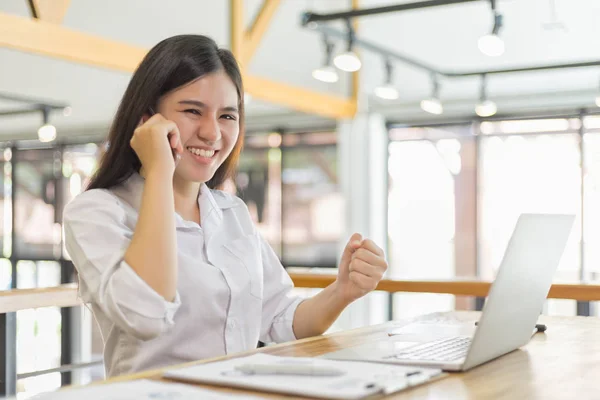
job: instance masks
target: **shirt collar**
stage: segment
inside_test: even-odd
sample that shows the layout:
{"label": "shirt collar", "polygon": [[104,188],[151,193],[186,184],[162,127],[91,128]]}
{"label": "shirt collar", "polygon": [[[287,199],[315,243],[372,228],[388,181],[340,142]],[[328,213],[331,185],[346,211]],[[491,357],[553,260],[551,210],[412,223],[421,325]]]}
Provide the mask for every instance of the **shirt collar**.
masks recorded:
{"label": "shirt collar", "polygon": [[[236,198],[217,190],[211,190],[204,182],[200,188],[198,199],[201,216],[201,226],[206,230],[212,230],[218,226],[222,220],[223,216],[223,210],[236,206]],[[145,180],[139,173],[134,172],[117,191],[124,191],[121,196],[128,201],[136,210],[140,209],[143,190]],[[184,220],[181,216],[176,213],[176,227],[180,228],[190,227],[190,224],[197,226],[194,222]]]}

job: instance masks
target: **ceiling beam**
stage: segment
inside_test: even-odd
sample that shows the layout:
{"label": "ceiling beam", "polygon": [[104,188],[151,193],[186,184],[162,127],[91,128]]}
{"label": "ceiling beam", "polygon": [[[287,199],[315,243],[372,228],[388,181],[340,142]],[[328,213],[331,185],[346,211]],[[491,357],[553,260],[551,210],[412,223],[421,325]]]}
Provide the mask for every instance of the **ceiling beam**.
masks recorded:
{"label": "ceiling beam", "polygon": [[251,26],[245,33],[242,58],[243,62],[247,64],[250,62],[258,47],[273,17],[281,2],[280,0],[263,0],[262,6]]}
{"label": "ceiling beam", "polygon": [[[356,111],[356,101],[328,94],[321,93],[299,87],[273,81],[246,73],[247,62],[244,58],[246,53],[246,36],[244,26],[244,19],[243,0],[230,0],[230,48],[240,63],[244,74],[244,81],[245,91],[255,98],[277,105],[288,107],[298,111],[324,116],[330,118],[352,118]],[[260,24],[260,28],[252,28],[257,29],[254,37],[258,40],[263,35],[276,8],[275,2],[269,5],[270,0],[266,0],[255,22]],[[261,22],[257,22],[261,19],[260,14],[264,12]],[[265,11],[268,7],[271,11]]]}
{"label": "ceiling beam", "polygon": [[39,19],[49,23],[61,24],[65,16],[71,0],[27,0],[31,13],[33,18]]}
{"label": "ceiling beam", "polygon": [[[38,20],[33,20],[0,12],[0,47],[6,47],[25,52],[32,53],[83,64],[131,73],[136,69],[148,50],[143,48],[83,33],[54,24]],[[352,101],[338,96],[316,92],[302,88],[250,75],[244,72],[244,82],[247,93],[256,98],[277,105],[330,118],[348,118],[353,116],[356,108]],[[237,2],[241,0],[231,0]]]}
{"label": "ceiling beam", "polygon": [[54,24],[38,20],[34,20],[0,12],[0,47],[6,47],[16,50],[48,56],[69,61],[127,72],[132,72],[146,53],[146,49],[141,48],[83,33]]}
{"label": "ceiling beam", "polygon": [[245,69],[246,65],[243,59],[244,33],[244,8],[243,10],[244,0],[230,0],[230,49],[233,54],[242,68]]}
{"label": "ceiling beam", "polygon": [[10,93],[0,91],[0,99],[20,103],[31,104],[39,106],[43,106],[55,109],[62,109],[68,106],[68,104],[62,103],[57,102],[53,100],[52,101],[43,99],[28,97],[21,95],[17,95]]}
{"label": "ceiling beam", "polygon": [[259,99],[277,105],[286,106],[298,111],[322,116],[335,119],[342,118],[352,118],[356,112],[356,105],[352,100],[337,96],[321,93],[311,90],[283,83],[276,82],[255,76],[247,75],[244,78],[244,84],[247,92],[254,98]]}

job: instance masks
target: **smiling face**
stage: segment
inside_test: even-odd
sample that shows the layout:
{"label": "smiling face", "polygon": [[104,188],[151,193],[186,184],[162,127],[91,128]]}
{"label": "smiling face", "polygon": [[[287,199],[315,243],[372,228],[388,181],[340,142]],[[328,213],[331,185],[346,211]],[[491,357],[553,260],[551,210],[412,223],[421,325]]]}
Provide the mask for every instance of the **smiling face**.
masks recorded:
{"label": "smiling face", "polygon": [[157,111],[169,120],[175,122],[179,130],[184,151],[175,172],[178,177],[191,182],[206,182],[210,180],[232,151],[239,137],[240,129],[238,105],[239,101],[236,87],[227,74],[223,71],[218,71],[204,76],[163,96],[159,102]]}

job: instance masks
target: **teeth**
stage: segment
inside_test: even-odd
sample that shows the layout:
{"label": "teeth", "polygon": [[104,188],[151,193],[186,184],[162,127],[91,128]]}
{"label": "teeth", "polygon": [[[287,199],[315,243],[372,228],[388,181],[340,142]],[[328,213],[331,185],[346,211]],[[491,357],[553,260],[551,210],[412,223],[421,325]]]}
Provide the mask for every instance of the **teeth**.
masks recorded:
{"label": "teeth", "polygon": [[189,147],[187,150],[196,155],[207,158],[212,158],[210,157],[214,156],[215,151],[213,150],[207,150],[194,148]]}

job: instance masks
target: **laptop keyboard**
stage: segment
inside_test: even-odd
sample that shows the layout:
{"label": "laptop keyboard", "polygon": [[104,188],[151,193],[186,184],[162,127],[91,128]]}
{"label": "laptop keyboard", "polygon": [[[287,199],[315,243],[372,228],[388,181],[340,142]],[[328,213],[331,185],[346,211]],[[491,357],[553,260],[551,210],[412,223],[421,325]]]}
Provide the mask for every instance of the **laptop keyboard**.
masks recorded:
{"label": "laptop keyboard", "polygon": [[390,358],[408,360],[446,361],[453,361],[465,357],[469,348],[471,341],[471,337],[452,337],[419,344],[404,349],[399,353],[385,358]]}

